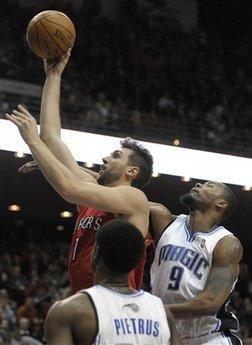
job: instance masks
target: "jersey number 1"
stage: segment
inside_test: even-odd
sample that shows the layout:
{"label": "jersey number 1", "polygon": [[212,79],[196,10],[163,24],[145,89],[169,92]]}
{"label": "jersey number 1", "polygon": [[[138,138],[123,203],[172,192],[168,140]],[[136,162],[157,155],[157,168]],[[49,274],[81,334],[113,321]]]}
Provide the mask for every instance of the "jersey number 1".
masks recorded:
{"label": "jersey number 1", "polygon": [[175,267],[172,267],[169,278],[171,282],[168,285],[168,289],[173,290],[178,290],[180,286],[180,284],[184,270],[183,268],[178,266],[173,266]]}

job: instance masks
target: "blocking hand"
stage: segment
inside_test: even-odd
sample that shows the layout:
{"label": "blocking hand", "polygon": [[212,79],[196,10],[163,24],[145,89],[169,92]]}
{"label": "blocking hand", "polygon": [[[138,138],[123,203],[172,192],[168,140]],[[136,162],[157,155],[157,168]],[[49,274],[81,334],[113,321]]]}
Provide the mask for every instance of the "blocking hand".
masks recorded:
{"label": "blocking hand", "polygon": [[49,76],[61,76],[70,57],[71,51],[71,49],[68,49],[66,54],[63,55],[60,59],[54,60],[44,60],[44,67],[47,78]]}
{"label": "blocking hand", "polygon": [[16,125],[21,135],[24,140],[28,145],[31,144],[39,138],[38,130],[35,118],[29,113],[30,112],[20,105],[18,105],[18,110],[13,110],[12,114],[11,115],[7,113],[5,114],[6,118]]}
{"label": "blocking hand", "polygon": [[18,170],[18,172],[26,174],[36,170],[39,170],[39,167],[36,161],[32,161],[28,162],[21,166]]}

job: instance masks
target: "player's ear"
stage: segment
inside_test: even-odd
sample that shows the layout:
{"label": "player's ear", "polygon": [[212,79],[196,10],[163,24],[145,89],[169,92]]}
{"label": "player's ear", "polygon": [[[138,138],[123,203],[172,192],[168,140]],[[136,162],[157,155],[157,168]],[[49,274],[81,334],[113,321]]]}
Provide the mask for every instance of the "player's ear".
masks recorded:
{"label": "player's ear", "polygon": [[134,178],[138,175],[140,170],[139,169],[137,166],[129,166],[126,171],[126,175],[129,177]]}
{"label": "player's ear", "polygon": [[219,210],[223,209],[223,210],[227,208],[228,206],[228,202],[226,200],[222,199],[217,199],[216,204],[216,208]]}

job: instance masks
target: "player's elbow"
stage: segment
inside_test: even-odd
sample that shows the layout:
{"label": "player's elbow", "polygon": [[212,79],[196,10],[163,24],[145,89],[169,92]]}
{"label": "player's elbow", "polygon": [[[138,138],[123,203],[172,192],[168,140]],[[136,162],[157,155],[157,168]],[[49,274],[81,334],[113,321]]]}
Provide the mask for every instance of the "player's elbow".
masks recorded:
{"label": "player's elbow", "polygon": [[214,315],[219,311],[220,307],[216,302],[215,300],[208,298],[201,298],[200,300],[199,298],[197,305],[198,303],[198,309],[200,314],[202,314],[199,316],[205,316]]}
{"label": "player's elbow", "polygon": [[50,130],[46,131],[41,130],[40,135],[41,140],[50,148],[55,146],[58,140],[60,140],[60,138],[59,134],[55,131]]}
{"label": "player's elbow", "polygon": [[70,181],[66,179],[63,179],[58,181],[58,185],[56,189],[60,196],[68,202],[72,202],[69,200],[72,198],[73,190],[71,181]]}
{"label": "player's elbow", "polygon": [[70,181],[68,182],[70,183],[66,183],[62,184],[60,189],[59,193],[64,200],[70,203],[77,204],[78,202],[76,198],[77,198],[78,194],[78,192],[76,188],[75,184]]}
{"label": "player's elbow", "polygon": [[70,188],[68,187],[70,186],[65,185],[61,185],[59,189],[58,190],[59,193],[64,200],[70,203],[74,202],[73,201],[73,197],[72,193],[73,194]]}

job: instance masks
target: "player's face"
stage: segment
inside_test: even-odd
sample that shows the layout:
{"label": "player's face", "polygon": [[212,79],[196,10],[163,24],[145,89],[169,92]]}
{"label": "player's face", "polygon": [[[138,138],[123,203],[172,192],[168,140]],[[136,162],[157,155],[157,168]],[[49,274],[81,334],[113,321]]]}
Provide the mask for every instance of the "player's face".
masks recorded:
{"label": "player's face", "polygon": [[203,184],[201,183],[196,183],[196,185],[192,188],[188,194],[182,197],[182,202],[187,205],[191,209],[197,209],[202,210],[207,209],[215,205],[217,200],[220,198],[221,192],[221,188],[222,188],[221,184],[216,182],[209,181]]}
{"label": "player's face", "polygon": [[116,181],[117,181],[124,175],[125,175],[128,165],[128,161],[129,157],[132,152],[131,150],[126,148],[123,148],[119,150],[116,150],[113,152],[108,156],[103,158],[103,164],[102,164],[99,172],[99,176],[97,180],[99,184],[104,185],[109,185]]}

